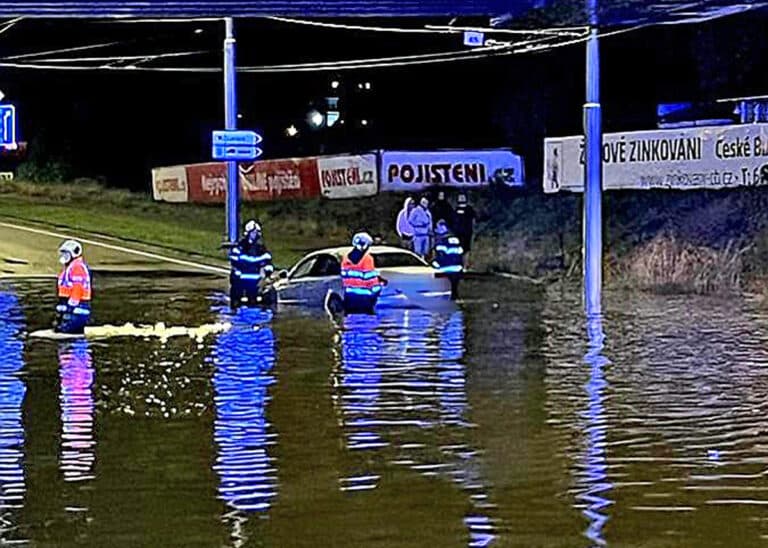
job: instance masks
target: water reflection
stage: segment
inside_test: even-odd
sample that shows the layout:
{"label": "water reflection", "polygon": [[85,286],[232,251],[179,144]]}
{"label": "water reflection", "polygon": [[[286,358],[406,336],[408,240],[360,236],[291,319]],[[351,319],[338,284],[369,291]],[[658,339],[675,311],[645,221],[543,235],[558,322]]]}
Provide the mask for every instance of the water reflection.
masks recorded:
{"label": "water reflection", "polygon": [[[469,532],[469,546],[487,546],[495,539],[494,526],[484,510],[490,507],[478,460],[478,453],[466,439],[468,433],[466,383],[464,363],[464,319],[462,313],[436,314],[419,310],[385,310],[375,316],[353,315],[344,318],[339,332],[337,353],[340,362],[335,373],[335,402],[340,408],[348,448],[352,451],[380,451],[389,457],[389,464],[404,466],[424,476],[447,477],[468,493],[473,508],[463,521]],[[340,489],[344,491],[364,491],[375,489],[381,480],[381,474],[367,463],[367,468],[340,480]]]}
{"label": "water reflection", "polygon": [[608,519],[606,509],[612,502],[606,497],[612,486],[608,478],[608,467],[606,457],[606,437],[607,425],[604,401],[604,390],[608,387],[605,377],[604,369],[610,362],[602,354],[605,338],[602,327],[602,319],[596,315],[587,318],[588,351],[583,359],[590,368],[590,376],[585,388],[587,396],[587,409],[580,416],[585,436],[585,452],[583,460],[579,464],[579,473],[577,479],[578,494],[577,499],[586,505],[582,512],[590,522],[585,534],[596,545],[606,545],[602,529]]}
{"label": "water reflection", "polygon": [[94,371],[89,343],[85,340],[79,340],[60,345],[59,351],[60,380],[61,386],[60,398],[62,427],[60,465],[65,481],[72,482],[94,479],[93,470],[95,459],[94,416],[93,384],[94,380]]}
{"label": "water reflection", "polygon": [[222,321],[232,321],[232,329],[218,336],[213,351],[216,417],[214,425],[214,436],[218,451],[214,468],[220,478],[219,496],[230,508],[239,512],[264,512],[269,508],[276,494],[277,486],[276,471],[268,449],[274,442],[275,437],[266,416],[266,410],[269,399],[268,387],[275,381],[272,372],[275,362],[275,341],[270,324],[272,312],[255,309],[239,309],[236,314],[221,317]]}
{"label": "water reflection", "polygon": [[24,470],[24,447],[25,437],[22,419],[22,407],[27,387],[19,375],[24,365],[23,358],[24,347],[21,335],[24,320],[20,304],[15,294],[0,290],[0,540],[6,541],[14,528],[13,511],[23,507],[26,488]]}

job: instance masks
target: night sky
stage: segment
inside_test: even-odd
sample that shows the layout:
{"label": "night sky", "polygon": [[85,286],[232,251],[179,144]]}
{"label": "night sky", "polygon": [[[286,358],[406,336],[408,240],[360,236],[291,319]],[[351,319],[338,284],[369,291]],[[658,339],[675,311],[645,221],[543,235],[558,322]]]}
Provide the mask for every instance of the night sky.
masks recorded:
{"label": "night sky", "polygon": [[[543,137],[580,133],[584,85],[584,45],[572,45],[549,52],[434,65],[335,72],[310,72],[287,74],[245,74],[239,75],[240,127],[260,129],[264,136],[265,158],[389,148],[511,147],[525,157],[529,182],[539,180]],[[71,176],[102,177],[109,185],[148,190],[151,167],[209,160],[211,130],[222,127],[223,101],[221,74],[65,71],[0,68],[0,88],[19,109],[21,139],[29,142],[37,161],[58,160],[71,166]],[[723,97],[768,93],[768,15],[762,13],[731,17],[702,25],[650,27],[602,40],[604,126],[607,132],[655,128],[657,102],[702,101]],[[57,58],[147,54],[172,51],[205,50],[209,53],[187,58],[152,62],[142,66],[220,67],[223,23],[213,22],[124,24],[111,21],[24,20],[0,36],[0,57],[114,41],[121,43],[107,48],[48,55]],[[413,35],[310,28],[261,19],[237,21],[238,65],[312,62],[462,50],[460,35]],[[321,105],[333,79],[341,81],[345,126],[312,133],[303,122],[310,107]],[[364,19],[355,24],[390,26],[448,22]],[[288,138],[283,131],[292,123],[300,129],[300,137]],[[370,91],[357,90],[361,82],[371,82]]]}

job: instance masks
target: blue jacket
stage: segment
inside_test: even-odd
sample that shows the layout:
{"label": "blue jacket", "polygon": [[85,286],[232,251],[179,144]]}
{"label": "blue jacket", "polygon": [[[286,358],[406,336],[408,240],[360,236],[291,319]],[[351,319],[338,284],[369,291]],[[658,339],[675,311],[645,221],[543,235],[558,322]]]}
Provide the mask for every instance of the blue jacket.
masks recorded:
{"label": "blue jacket", "polygon": [[461,273],[463,270],[463,255],[464,251],[457,236],[449,235],[438,237],[435,249],[435,257],[432,264],[440,273],[451,274]]}
{"label": "blue jacket", "polygon": [[271,253],[266,248],[261,241],[250,242],[246,237],[239,241],[237,245],[231,249],[229,256],[233,276],[241,280],[246,280],[256,282],[260,282],[265,276],[269,276],[274,270]]}

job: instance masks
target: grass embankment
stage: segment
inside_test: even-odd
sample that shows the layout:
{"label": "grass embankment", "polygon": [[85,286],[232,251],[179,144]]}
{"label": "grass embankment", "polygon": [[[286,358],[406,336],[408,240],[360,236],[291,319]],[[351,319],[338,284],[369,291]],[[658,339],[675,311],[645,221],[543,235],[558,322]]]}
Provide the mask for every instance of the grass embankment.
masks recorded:
{"label": "grass embankment", "polygon": [[[605,277],[607,284],[665,291],[726,292],[746,287],[761,287],[768,276],[768,195],[763,188],[720,191],[643,191],[606,193],[604,205],[605,243]],[[220,246],[223,238],[224,206],[154,203],[148,195],[106,189],[87,182],[63,185],[5,182],[0,183],[0,216],[41,223],[152,245],[172,253],[189,254],[212,262],[224,260],[225,255]],[[569,195],[546,196],[502,188],[471,197],[480,216],[471,265],[478,271],[500,271],[544,279],[579,279],[581,268],[581,196]],[[362,228],[382,235],[388,242],[396,242],[393,224],[404,197],[400,195],[382,195],[372,198],[347,201],[320,200],[243,204],[242,218],[256,217],[262,221],[267,240],[279,266],[290,265],[307,250],[325,246],[347,244],[352,233]]]}

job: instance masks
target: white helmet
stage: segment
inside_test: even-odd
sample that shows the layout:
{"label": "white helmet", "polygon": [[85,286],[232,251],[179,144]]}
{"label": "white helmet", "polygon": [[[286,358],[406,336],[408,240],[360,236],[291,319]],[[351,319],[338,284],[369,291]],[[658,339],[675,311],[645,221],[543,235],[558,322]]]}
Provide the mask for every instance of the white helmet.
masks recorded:
{"label": "white helmet", "polygon": [[261,226],[257,221],[253,220],[249,220],[245,225],[244,229],[244,233],[249,234],[253,232],[258,232],[256,233],[261,234],[262,230]]}
{"label": "white helmet", "polygon": [[352,246],[362,251],[368,249],[373,243],[373,239],[367,232],[361,232],[354,235],[352,239]]}
{"label": "white helmet", "polygon": [[66,240],[58,248],[60,264],[66,264],[79,257],[82,256],[82,246],[77,240]]}

